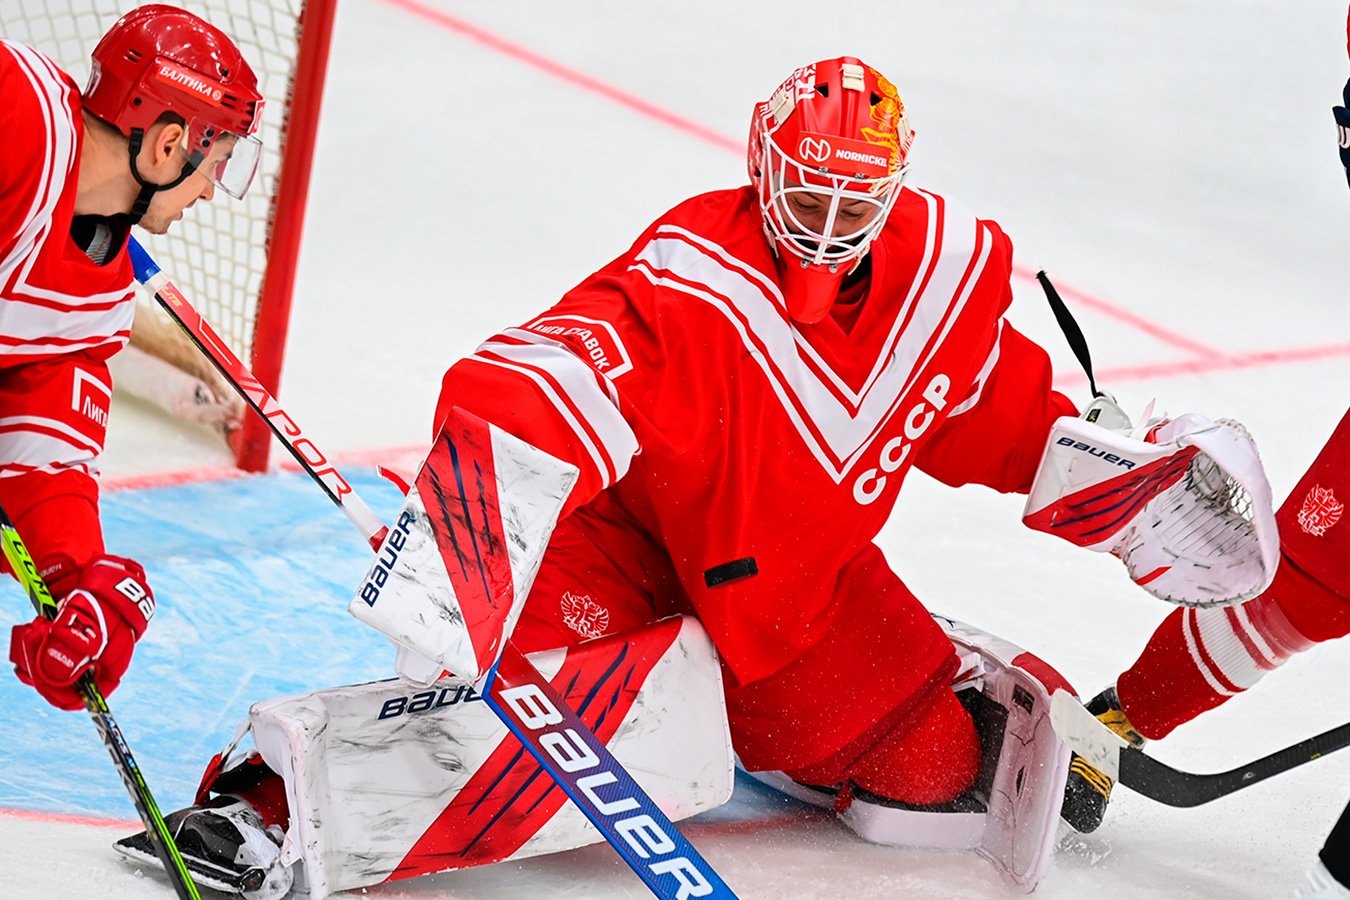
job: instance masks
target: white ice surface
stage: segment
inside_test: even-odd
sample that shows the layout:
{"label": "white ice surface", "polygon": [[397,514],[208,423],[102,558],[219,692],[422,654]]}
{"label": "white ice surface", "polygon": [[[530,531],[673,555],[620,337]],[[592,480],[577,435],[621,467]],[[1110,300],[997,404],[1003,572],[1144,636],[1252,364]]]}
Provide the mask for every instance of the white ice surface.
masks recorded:
{"label": "white ice surface", "polygon": [[[734,146],[743,140],[751,107],[799,63],[847,52],[860,56],[896,80],[918,132],[912,178],[998,220],[1013,238],[1017,262],[1176,335],[1165,340],[1079,305],[1099,372],[1129,410],[1157,396],[1165,409],[1239,417],[1259,440],[1278,498],[1290,489],[1346,407],[1350,371],[1350,195],[1336,160],[1330,112],[1346,76],[1344,0],[1147,0],[1110,4],[1063,0],[814,3],[438,2],[439,8],[504,41],[701,125]],[[623,249],[651,219],[687,195],[744,181],[743,155],[646,116],[388,0],[341,2],[283,389],[285,405],[330,452],[416,444],[426,439],[441,371],[499,326],[518,323]],[[882,541],[895,567],[929,605],[1036,650],[1090,694],[1130,663],[1166,610],[1128,584],[1115,562],[1052,543],[1019,527],[1020,500],[977,489],[952,492],[916,476]],[[1285,898],[1350,794],[1350,752],[1194,810],[1171,810],[1121,790],[1100,832],[1068,843],[1036,895],[1043,898]],[[689,834],[743,897],[1012,897],[978,858],[866,847],[815,814],[778,812],[755,796],[741,801],[745,817],[694,823]],[[1346,720],[1350,641],[1307,652],[1253,691],[1180,731],[1156,752],[1178,766],[1223,770]],[[0,897],[170,898],[165,882],[120,864],[107,847],[115,829],[0,816]],[[603,846],[561,856],[371,890],[379,897],[642,897],[646,893]],[[116,410],[105,470],[111,476],[220,464],[225,458],[204,436],[180,434],[133,406]],[[1047,345],[1077,399],[1086,392],[1036,289],[1020,281],[1013,320]],[[1129,367],[1199,359],[1202,371],[1141,379]],[[1330,347],[1321,357],[1253,364],[1254,353]]]}

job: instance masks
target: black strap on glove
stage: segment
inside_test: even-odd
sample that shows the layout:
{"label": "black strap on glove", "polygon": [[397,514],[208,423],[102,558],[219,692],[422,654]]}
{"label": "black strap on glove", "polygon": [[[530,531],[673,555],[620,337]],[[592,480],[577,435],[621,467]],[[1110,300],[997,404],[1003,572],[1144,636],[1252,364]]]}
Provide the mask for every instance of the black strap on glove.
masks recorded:
{"label": "black strap on glove", "polygon": [[1095,399],[1106,395],[1096,385],[1087,341],[1075,318],[1050,281],[1044,270],[1037,272],[1036,277],[1045,294],[1057,321],[1077,359],[1087,375],[1092,396]]}

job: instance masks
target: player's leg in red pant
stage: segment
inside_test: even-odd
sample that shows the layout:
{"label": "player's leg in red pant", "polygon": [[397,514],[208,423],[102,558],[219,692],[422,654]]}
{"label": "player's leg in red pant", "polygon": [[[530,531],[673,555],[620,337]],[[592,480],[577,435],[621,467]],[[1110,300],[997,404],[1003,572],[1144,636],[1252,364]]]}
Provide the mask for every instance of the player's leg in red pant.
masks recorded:
{"label": "player's leg in red pant", "polygon": [[1350,520],[1346,507],[1350,500],[1350,415],[1349,411],[1277,514],[1281,537],[1281,561],[1273,584],[1260,596],[1237,607],[1175,610],[1155,632],[1137,662],[1118,679],[1117,690],[1123,709],[1136,730],[1146,738],[1159,739],[1181,724],[1243,692],[1295,654],[1317,643],[1350,634]]}

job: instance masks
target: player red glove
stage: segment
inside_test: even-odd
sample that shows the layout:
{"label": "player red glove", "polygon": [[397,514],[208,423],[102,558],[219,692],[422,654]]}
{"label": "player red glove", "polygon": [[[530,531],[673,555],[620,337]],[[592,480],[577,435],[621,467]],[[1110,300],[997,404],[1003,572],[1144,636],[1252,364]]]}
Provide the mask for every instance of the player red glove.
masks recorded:
{"label": "player red glove", "polygon": [[72,684],[90,668],[103,695],[112,694],[129,666],[135,642],[143,634],[154,612],[155,602],[141,566],[130,559],[103,555],[92,560],[82,571],[74,588],[60,603],[58,613],[52,621],[41,617],[30,623],[13,627],[10,654],[18,679],[34,687],[44,699],[60,709],[74,710],[84,705]]}

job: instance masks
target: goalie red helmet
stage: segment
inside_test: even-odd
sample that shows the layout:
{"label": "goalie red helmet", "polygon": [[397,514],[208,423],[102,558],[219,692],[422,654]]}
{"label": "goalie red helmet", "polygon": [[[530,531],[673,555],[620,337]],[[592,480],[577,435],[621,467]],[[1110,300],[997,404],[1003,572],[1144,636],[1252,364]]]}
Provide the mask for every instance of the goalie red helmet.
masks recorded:
{"label": "goalie red helmet", "polygon": [[756,105],[752,118],[747,162],[752,183],[756,187],[768,237],[780,258],[785,299],[791,318],[806,323],[820,321],[833,305],[841,279],[863,259],[873,238],[879,233],[896,198],[908,166],[908,155],[914,134],[895,86],[876,70],[849,56],[799,67],[766,101]]}
{"label": "goalie red helmet", "polygon": [[108,30],[93,51],[90,80],[82,98],[87,111],[118,129],[138,146],[145,131],[167,112],[183,117],[187,131],[185,146],[190,171],[198,168],[231,196],[242,198],[253,178],[261,147],[256,135],[263,104],[256,76],[233,41],[224,33],[192,13],[167,5],[146,5],[124,15]]}

